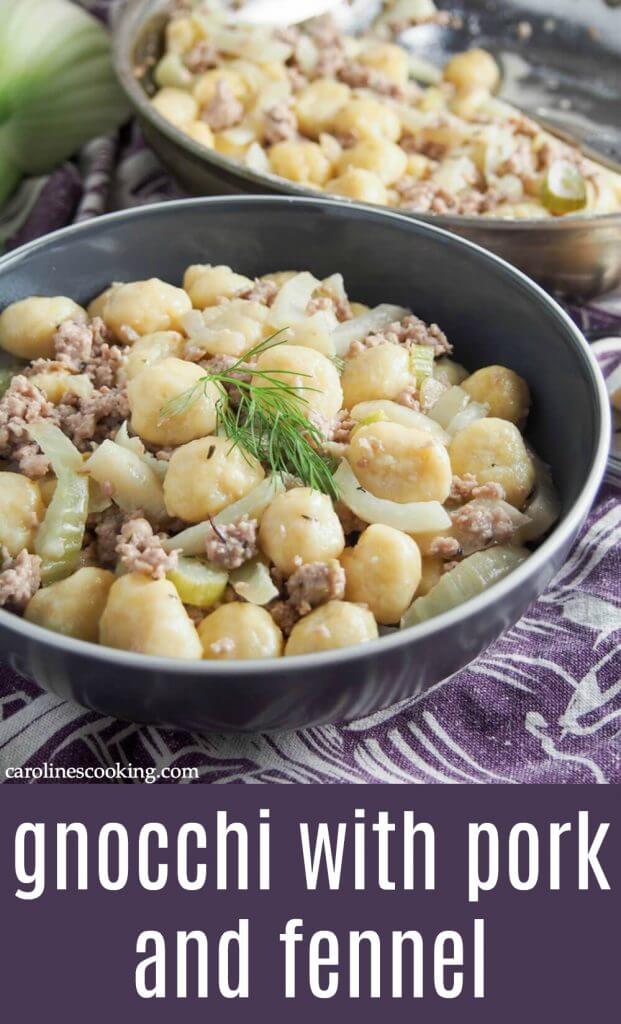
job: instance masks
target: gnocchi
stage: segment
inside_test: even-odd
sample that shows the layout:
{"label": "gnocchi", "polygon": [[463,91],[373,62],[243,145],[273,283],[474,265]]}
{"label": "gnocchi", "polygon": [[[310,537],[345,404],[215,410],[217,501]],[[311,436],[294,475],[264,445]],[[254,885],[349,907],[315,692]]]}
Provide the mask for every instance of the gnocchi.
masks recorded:
{"label": "gnocchi", "polygon": [[51,358],[54,354],[54,335],[61,323],[67,320],[83,320],[86,315],[82,307],[69,298],[63,297],[44,297],[37,296],[17,301],[6,307],[0,315],[0,348],[21,359],[32,360],[40,358]]}
{"label": "gnocchi", "polygon": [[[0,605],[43,627],[73,638],[150,656],[212,662],[290,657],[367,643],[384,630],[408,627],[476,592],[515,567],[527,554],[521,543],[535,543],[558,518],[559,506],[549,473],[523,439],[531,402],[528,385],[510,366],[484,366],[471,373],[451,356],[451,346],[438,325],[426,323],[405,307],[351,302],[342,274],[277,269],[252,279],[223,264],[191,264],[180,287],[155,279],[114,284],[97,295],[87,310],[68,299],[26,300],[0,314],[1,337],[19,338],[44,324],[53,348],[33,344],[31,366],[12,377],[0,407]],[[65,344],[89,344],[95,362],[74,373],[55,360]],[[350,164],[340,174],[352,190],[387,186],[373,171]],[[394,153],[396,144],[373,133],[344,149],[344,153]],[[395,54],[378,42],[369,70],[382,75]],[[68,391],[78,397],[62,420],[51,403],[66,403]],[[89,403],[105,405],[105,419],[88,416]],[[252,87],[252,77],[240,59],[239,73]],[[341,90],[344,111],[355,102]],[[309,87],[310,95],[337,94]]]}
{"label": "gnocchi", "polygon": [[102,317],[115,336],[123,341],[132,340],[132,333],[128,337],[127,330],[138,336],[142,336],[164,331],[178,330],[182,329],[182,319],[192,308],[190,297],[183,289],[175,287],[156,278],[120,285],[110,291],[103,306]]}

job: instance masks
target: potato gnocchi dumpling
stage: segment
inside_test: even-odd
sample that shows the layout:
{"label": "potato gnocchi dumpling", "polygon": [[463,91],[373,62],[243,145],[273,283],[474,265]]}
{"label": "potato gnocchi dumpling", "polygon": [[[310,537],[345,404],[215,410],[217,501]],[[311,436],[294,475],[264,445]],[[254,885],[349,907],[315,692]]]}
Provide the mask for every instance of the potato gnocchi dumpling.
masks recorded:
{"label": "potato gnocchi dumpling", "polygon": [[197,628],[203,648],[203,658],[213,660],[258,659],[279,657],[283,650],[283,635],[270,614],[264,608],[248,603],[233,602],[223,605],[208,615]]}
{"label": "potato gnocchi dumpling", "polygon": [[[319,653],[372,641],[385,631],[409,627],[483,590],[518,565],[559,516],[559,505],[548,469],[523,439],[531,404],[529,385],[511,366],[468,368],[459,363],[442,328],[389,301],[375,306],[352,300],[338,268],[266,270],[249,262],[240,269],[215,262],[188,265],[181,286],[155,279],[111,284],[85,308],[69,299],[24,300],[0,314],[0,342],[13,357],[17,334],[46,321],[47,351],[5,378],[0,403],[0,605],[28,621],[73,638],[146,655],[205,661],[259,660]],[[365,48],[368,70],[400,80],[403,68],[389,44]],[[375,134],[347,149],[390,150],[395,144]],[[249,90],[257,85],[241,57],[236,69]],[[342,177],[372,176],[369,170],[350,167]],[[330,82],[309,96],[337,96]]]}
{"label": "potato gnocchi dumpling", "polygon": [[[202,1],[190,16],[182,11],[170,15],[163,51],[152,75],[158,88],[150,100],[158,113],[195,141],[255,172],[360,202],[386,205],[414,213],[489,217],[514,220],[615,212],[621,208],[621,176],[584,156],[578,147],[562,140],[496,96],[501,70],[492,54],[478,47],[453,55],[442,69],[422,62],[397,41],[404,28],[435,20],[439,15],[433,0],[399,0],[386,6],[364,35],[343,35],[336,20],[316,19],[288,30],[284,39],[281,28],[227,23],[222,5]],[[151,75],[137,67],[137,74],[150,89]]]}
{"label": "potato gnocchi dumpling", "polygon": [[321,606],[302,619],[294,626],[285,648],[285,656],[291,656],[316,653],[359,644],[377,638],[378,634],[377,623],[369,609],[361,605],[348,602],[335,600]]}
{"label": "potato gnocchi dumpling", "polygon": [[0,472],[0,547],[4,547],[11,556],[16,556],[23,548],[32,551],[37,528],[43,517],[44,505],[38,483],[18,473],[8,472]]}
{"label": "potato gnocchi dumpling", "polygon": [[[221,398],[221,393],[215,384],[201,381],[205,374],[199,365],[175,357],[168,357],[142,370],[128,385],[128,398],[131,415],[131,426],[135,433],[144,441],[154,445],[175,446],[209,435],[215,429],[217,420],[216,405]],[[185,410],[169,416],[163,415],[168,407],[192,388],[197,388],[199,392]]]}
{"label": "potato gnocchi dumpling", "polygon": [[190,522],[202,522],[246,495],[262,480],[265,474],[261,464],[247,452],[233,446],[226,437],[206,436],[175,448],[164,481],[164,498],[169,515]]}
{"label": "potato gnocchi dumpling", "polygon": [[102,317],[106,324],[119,340],[130,341],[132,336],[128,331],[140,336],[148,335],[161,331],[178,330],[182,329],[182,319],[193,307],[188,295],[183,289],[173,286],[156,278],[119,285],[110,292],[103,306]]}
{"label": "potato gnocchi dumpling", "polygon": [[80,320],[86,315],[82,307],[68,297],[47,297],[35,296],[17,301],[6,307],[0,315],[0,347],[20,359],[33,360],[40,358],[51,358],[54,353],[53,337],[58,327],[65,320]]}

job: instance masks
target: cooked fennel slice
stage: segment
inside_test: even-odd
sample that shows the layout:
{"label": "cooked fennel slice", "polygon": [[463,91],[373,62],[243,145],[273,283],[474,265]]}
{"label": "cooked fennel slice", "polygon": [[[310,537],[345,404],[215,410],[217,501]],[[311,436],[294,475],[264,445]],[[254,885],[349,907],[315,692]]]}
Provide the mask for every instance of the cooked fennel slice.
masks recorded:
{"label": "cooked fennel slice", "polygon": [[235,592],[246,601],[253,604],[263,606],[278,596],[279,592],[272,579],[268,568],[264,563],[258,560],[251,560],[232,572],[230,576],[230,582]]}
{"label": "cooked fennel slice", "polygon": [[339,492],[340,500],[356,515],[365,522],[371,524],[382,524],[409,533],[447,530],[451,525],[451,519],[439,501],[400,503],[378,498],[362,487],[347,460],[342,460],[334,476],[334,480]]}
{"label": "cooked fennel slice", "polygon": [[534,494],[524,511],[530,521],[522,526],[516,536],[520,543],[537,540],[546,534],[560,517],[561,511],[560,501],[553,483],[549,469],[543,461],[535,456],[534,460],[537,476]]}
{"label": "cooked fennel slice", "polygon": [[215,604],[223,595],[228,581],[228,573],[198,558],[179,557],[177,568],[167,573],[168,580],[173,583],[183,603],[196,606],[200,608],[208,608]]}
{"label": "cooked fennel slice", "polygon": [[429,416],[447,431],[449,425],[459,413],[463,411],[470,402],[470,397],[465,390],[456,385],[451,387],[440,396],[429,411]]}
{"label": "cooked fennel slice", "polygon": [[310,272],[302,272],[285,282],[280,289],[269,313],[269,323],[276,329],[282,329],[298,323],[306,317],[309,302],[313,293],[320,283]]}
{"label": "cooked fennel slice", "polygon": [[[213,522],[217,525],[229,525],[245,515],[258,520],[272,500],[285,489],[280,475],[274,474],[264,480],[245,496],[227,507],[213,517]],[[178,534],[163,541],[163,546],[166,551],[178,549],[188,556],[205,554],[205,541],[211,529],[211,521],[207,520],[187,528]]]}
{"label": "cooked fennel slice", "polygon": [[60,428],[47,421],[41,421],[28,426],[28,431],[30,435],[50,461],[54,472],[57,477],[66,472],[78,472],[84,465],[82,455]]}
{"label": "cooked fennel slice", "polygon": [[390,400],[378,399],[359,403],[352,408],[351,417],[358,422],[373,422],[367,418],[382,412],[384,419],[404,426],[421,430],[431,434],[433,438],[446,446],[450,441],[450,437],[436,421],[417,411]]}
{"label": "cooked fennel slice", "polygon": [[370,310],[340,324],[334,331],[332,336],[334,341],[337,356],[346,356],[348,349],[353,341],[361,341],[371,333],[381,331],[392,323],[398,321],[409,315],[411,311],[405,308],[394,305],[382,304]]}
{"label": "cooked fennel slice", "polygon": [[153,471],[135,452],[128,450],[115,442],[107,439],[97,448],[84,465],[85,470],[101,485],[110,492],[114,502],[124,511],[133,512],[141,509],[156,519],[165,519],[166,513],[161,480]]}
{"label": "cooked fennel slice", "polygon": [[42,559],[41,571],[42,581],[45,585],[61,580],[71,574],[78,566],[88,512],[89,490],[87,477],[70,470],[66,470],[59,474],[55,491],[36,536],[34,545],[35,551]]}
{"label": "cooked fennel slice", "polygon": [[429,619],[458,606],[479,594],[503,578],[520,565],[528,556],[529,552],[521,548],[497,546],[471,555],[444,574],[427,595],[416,599],[406,612],[401,621],[401,628],[405,628]]}
{"label": "cooked fennel slice", "polygon": [[115,443],[137,455],[162,481],[166,475],[168,464],[166,461],[157,459],[152,453],[147,450],[139,437],[129,435],[127,421],[124,421],[117,433],[114,439]]}
{"label": "cooked fennel slice", "polygon": [[488,404],[471,401],[465,407],[452,418],[447,427],[447,433],[452,437],[457,433],[472,423],[487,416],[489,412],[489,408]]}

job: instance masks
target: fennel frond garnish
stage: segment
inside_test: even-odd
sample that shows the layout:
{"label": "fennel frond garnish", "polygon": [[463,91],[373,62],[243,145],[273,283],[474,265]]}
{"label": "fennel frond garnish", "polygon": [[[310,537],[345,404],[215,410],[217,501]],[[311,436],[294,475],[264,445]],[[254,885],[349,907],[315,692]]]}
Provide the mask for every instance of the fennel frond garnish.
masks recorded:
{"label": "fennel frond garnish", "polygon": [[[213,383],[220,389],[221,397],[216,404],[217,424],[231,441],[234,447],[238,446],[268,467],[271,473],[286,473],[298,478],[307,486],[337,499],[338,490],[333,478],[336,462],[321,451],[325,438],[306,412],[307,402],[300,390],[317,390],[310,385],[300,388],[286,382],[283,376],[294,371],[283,370],[258,370],[249,363],[265,351],[284,343],[275,339],[284,331],[279,331],[249,350],[226,370],[206,374],[192,387],[164,405],[160,414],[160,422],[183,413],[203,394],[208,383]],[[235,404],[230,402],[227,387],[235,388],[237,392]]]}

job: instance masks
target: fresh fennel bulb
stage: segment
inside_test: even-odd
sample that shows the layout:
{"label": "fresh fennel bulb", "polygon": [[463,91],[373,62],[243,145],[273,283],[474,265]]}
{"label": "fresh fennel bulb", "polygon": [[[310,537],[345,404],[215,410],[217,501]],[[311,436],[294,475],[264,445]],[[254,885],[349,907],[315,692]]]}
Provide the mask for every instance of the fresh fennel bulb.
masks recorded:
{"label": "fresh fennel bulb", "polygon": [[47,173],[78,150],[88,139],[110,131],[127,117],[128,109],[113,70],[108,33],[102,24],[70,0],[0,0],[0,208],[24,176]]}

